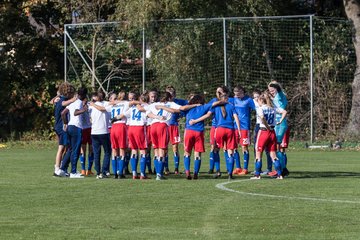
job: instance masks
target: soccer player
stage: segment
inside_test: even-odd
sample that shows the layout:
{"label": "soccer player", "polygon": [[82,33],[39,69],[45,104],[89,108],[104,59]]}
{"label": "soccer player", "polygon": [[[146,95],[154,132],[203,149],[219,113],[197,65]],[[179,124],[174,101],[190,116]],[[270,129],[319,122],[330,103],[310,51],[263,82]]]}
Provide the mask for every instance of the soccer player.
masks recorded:
{"label": "soccer player", "polygon": [[[84,176],[77,172],[77,163],[79,158],[81,145],[82,133],[82,127],[83,129],[82,122],[80,116],[82,114],[88,110],[86,102],[87,88],[80,88],[77,93],[78,93],[78,99],[65,108],[62,112],[61,115],[64,125],[64,131],[67,131],[69,136],[71,156],[70,155],[71,161],[71,169],[70,178],[83,178]],[[67,114],[70,117],[68,122]]]}
{"label": "soccer player", "polygon": [[[110,140],[109,125],[108,112],[105,110],[98,110],[97,107],[98,106],[106,108],[106,105],[104,101],[105,94],[100,90],[97,95],[96,102],[90,102],[89,111],[92,123],[91,134],[92,141],[93,145],[93,151],[94,155],[95,169],[97,173],[97,179],[108,178],[107,171],[109,169],[111,154],[111,145]],[[103,146],[104,152],[104,156],[102,168],[101,167],[100,158],[100,154],[101,146]]]}
{"label": "soccer player", "polygon": [[[285,109],[278,108],[272,104],[269,94],[265,92],[260,96],[258,101],[260,106],[257,110],[257,114],[261,120],[260,125],[260,129],[258,133],[256,144],[256,153],[255,170],[254,177],[250,178],[256,180],[261,178],[260,176],[262,165],[262,153],[266,148],[269,152],[271,157],[274,164],[275,169],[277,173],[277,179],[283,179],[281,167],[280,162],[276,156],[277,141],[275,131],[274,132],[275,125],[280,125],[285,118],[287,113]],[[281,114],[281,118],[276,122],[276,113]]]}
{"label": "soccer player", "polygon": [[[287,168],[287,156],[284,150],[288,147],[289,139],[289,130],[288,126],[287,119],[285,119],[278,125],[276,125],[275,130],[277,142],[277,156],[280,160],[283,176],[289,175],[289,172]],[[271,81],[268,85],[268,89],[272,98],[273,104],[278,108],[286,109],[288,104],[285,92],[283,90],[281,84],[276,81]],[[276,119],[278,122],[281,117],[281,114],[276,114]],[[274,172],[268,175],[273,175],[276,173]]]}
{"label": "soccer player", "polygon": [[239,144],[241,145],[242,149],[243,156],[244,162],[243,169],[241,169],[240,156],[237,149],[235,149],[234,154],[236,168],[232,174],[244,175],[248,174],[249,154],[249,150],[248,146],[250,145],[250,125],[251,121],[250,116],[251,110],[255,110],[255,105],[253,99],[246,95],[245,94],[245,88],[240,85],[236,85],[234,89],[234,98],[230,98],[229,100],[235,107],[240,123],[240,129],[241,135],[239,136],[235,130],[236,135],[236,139],[239,140]]}
{"label": "soccer player", "polygon": [[[151,174],[152,174],[152,170],[151,163],[152,159],[151,154],[151,149],[152,143],[151,136],[150,131],[151,133],[151,128],[152,118],[147,118],[147,123],[146,134],[147,132],[148,145],[146,153],[146,164],[148,168],[148,173]],[[148,103],[149,105],[155,102],[158,102],[158,92],[155,90],[150,90],[148,94]],[[155,170],[154,171],[155,173]]]}
{"label": "soccer player", "polygon": [[168,126],[169,126],[172,113],[162,109],[156,107],[158,106],[165,105],[166,107],[183,110],[186,110],[196,106],[197,105],[191,105],[181,106],[171,101],[172,97],[170,93],[164,92],[161,96],[160,101],[149,105],[146,115],[152,119],[151,132],[150,132],[154,150],[155,157],[154,164],[156,171],[157,175],[156,180],[160,180],[164,179],[163,174],[164,170],[165,158],[165,154],[168,146],[169,140]]}
{"label": "soccer player", "polygon": [[[65,176],[66,168],[67,168],[66,163],[68,163],[70,158],[70,151],[66,151],[69,146],[68,138],[68,134],[63,129],[63,122],[61,117],[61,113],[65,108],[67,106],[76,100],[76,97],[74,97],[75,89],[72,85],[67,82],[64,82],[59,86],[58,91],[59,95],[53,98],[53,103],[55,103],[55,107],[54,111],[55,121],[54,129],[58,138],[58,149],[56,154],[54,176]],[[60,169],[60,165],[62,158],[63,160],[62,164],[64,170]]]}
{"label": "soccer player", "polygon": [[[179,152],[178,145],[181,141],[180,133],[178,125],[179,118],[181,117],[181,112],[177,113],[173,113],[171,118],[169,122],[169,133],[170,141],[172,145],[172,149],[174,157],[174,174],[179,174]],[[165,91],[170,93],[172,98],[171,101],[181,106],[184,106],[188,104],[188,100],[180,99],[176,98],[176,91],[174,87],[170,85],[166,87]],[[166,153],[165,160],[165,175],[169,174],[168,161],[168,153]]]}
{"label": "soccer player", "polygon": [[[138,161],[138,150],[140,153],[140,172],[141,174],[140,179],[148,179],[145,172],[146,170],[146,151],[147,147],[146,126],[147,119],[146,116],[146,112],[144,111],[144,107],[147,101],[147,97],[148,93],[140,95],[140,106],[134,104],[124,113],[116,117],[117,119],[121,119],[125,117],[127,118],[128,126],[128,134],[129,146],[131,150],[131,157],[130,162],[132,170],[133,179],[138,179],[137,169]],[[133,100],[137,100],[137,96],[135,93]]]}
{"label": "soccer player", "polygon": [[[233,179],[234,157],[233,155],[234,151],[237,147],[237,143],[235,133],[234,120],[236,124],[236,130],[240,133],[240,123],[234,105],[227,103],[225,105],[213,107],[208,113],[201,117],[192,121],[196,123],[205,119],[213,115],[215,116],[216,127],[215,136],[215,141],[218,148],[224,149],[224,151],[227,151],[226,163],[228,175],[229,180]],[[228,101],[229,94],[229,90],[226,86],[222,86],[223,94],[221,97],[221,100]]]}

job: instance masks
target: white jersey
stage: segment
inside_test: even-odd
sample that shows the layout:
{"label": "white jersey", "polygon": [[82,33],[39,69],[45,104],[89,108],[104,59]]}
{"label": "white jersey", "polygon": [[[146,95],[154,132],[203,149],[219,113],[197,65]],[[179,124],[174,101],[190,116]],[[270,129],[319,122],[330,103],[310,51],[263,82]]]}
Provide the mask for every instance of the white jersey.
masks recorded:
{"label": "white jersey", "polygon": [[137,105],[134,105],[128,109],[125,113],[126,118],[127,116],[127,121],[129,126],[142,126],[146,125],[147,120],[146,113],[139,110],[136,106]]}
{"label": "white jersey", "polygon": [[[144,104],[143,107],[145,110],[146,111],[145,114],[147,116],[147,112],[148,112],[150,108],[150,104]],[[152,124],[153,119],[149,117],[147,117],[147,122],[146,125],[149,126]]]}
{"label": "white jersey", "polygon": [[[257,112],[258,110],[259,107],[260,109],[260,106],[258,102],[254,100],[253,100],[254,102],[256,114]],[[257,113],[256,115],[256,124],[260,124],[261,122],[261,120],[258,114]]]}
{"label": "white jersey", "polygon": [[[106,134],[109,133],[109,125],[108,112],[100,111],[98,110],[94,107],[90,106],[89,109],[90,116],[92,124],[91,134],[94,135]],[[101,106],[106,107],[103,105],[107,104],[104,102],[95,102],[95,104]]]}
{"label": "white jersey", "polygon": [[[110,106],[110,105],[106,107],[106,109],[109,113],[110,111],[111,116],[110,116],[112,120],[115,117],[125,113],[129,108],[129,102],[127,101],[122,101],[114,105]],[[122,118],[122,119],[115,122],[112,124],[122,123],[126,123],[127,121],[127,119],[126,118]]]}
{"label": "white jersey", "polygon": [[[264,117],[270,127],[275,127],[276,123],[276,118],[275,120],[276,114],[277,113],[281,113],[284,111],[283,109],[274,107],[275,108],[270,107],[266,105],[262,105],[255,111],[257,111],[257,115],[259,118]],[[260,124],[260,128],[264,128],[266,127],[261,120]]]}
{"label": "white jersey", "polygon": [[77,127],[79,128],[83,128],[82,122],[80,118],[80,115],[74,116],[75,110],[81,110],[83,108],[83,104],[81,100],[79,99],[77,99],[77,100],[66,107],[69,111],[70,121],[69,119],[68,125],[72,125]]}
{"label": "white jersey", "polygon": [[165,120],[153,119],[152,120],[152,124],[159,122],[164,123],[165,123],[168,125],[170,125],[170,121],[172,116],[172,113],[162,109],[157,110],[156,107],[156,105],[160,105],[175,109],[178,109],[182,106],[172,102],[163,103],[161,102],[157,102],[150,105],[148,111],[147,110],[146,115],[147,117],[150,112],[154,114],[154,115],[161,116],[165,117]]}

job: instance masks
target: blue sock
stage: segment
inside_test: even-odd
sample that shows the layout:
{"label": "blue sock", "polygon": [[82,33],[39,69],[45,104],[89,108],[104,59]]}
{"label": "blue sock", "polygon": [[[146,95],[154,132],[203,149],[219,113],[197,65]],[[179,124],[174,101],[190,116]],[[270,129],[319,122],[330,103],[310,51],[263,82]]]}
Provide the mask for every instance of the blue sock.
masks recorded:
{"label": "blue sock", "polygon": [[255,175],[258,176],[260,175],[262,166],[262,162],[261,159],[257,159],[255,163]]}
{"label": "blue sock", "polygon": [[236,168],[241,168],[240,157],[238,150],[235,150],[234,153],[234,157]]}
{"label": "blue sock", "polygon": [[285,163],[285,168],[287,165],[287,156],[286,152],[283,152],[283,155]]}
{"label": "blue sock", "polygon": [[169,167],[168,161],[169,159],[167,154],[164,159],[165,160],[164,163],[164,168],[168,169]]}
{"label": "blue sock", "polygon": [[242,154],[244,154],[244,169],[248,170],[246,169],[248,169],[249,161],[249,156],[250,156],[248,151],[246,151]]}
{"label": "blue sock", "polygon": [[135,155],[132,155],[132,156],[130,160],[131,168],[134,176],[135,173],[136,175],[137,167],[137,161],[136,161],[137,159]]}
{"label": "blue sock", "polygon": [[118,170],[117,164],[117,160],[118,156],[115,157],[111,160],[113,173],[114,175],[117,174],[117,168]]}
{"label": "blue sock", "polygon": [[229,156],[227,160],[227,164],[228,166],[227,165],[228,174],[229,174],[231,175],[233,171],[234,165],[234,158],[232,154],[230,155]]}
{"label": "blue sock", "polygon": [[92,168],[93,163],[94,159],[94,155],[92,154],[91,153],[88,157],[88,169],[86,169],[90,171]]}
{"label": "blue sock", "polygon": [[165,161],[163,157],[160,157],[159,162],[158,160],[159,172],[157,172],[158,175],[163,176],[165,165]]}
{"label": "blue sock", "polygon": [[278,151],[277,153],[276,151],[276,155],[280,162],[281,168],[281,169],[285,168],[285,160],[282,152]]}
{"label": "blue sock", "polygon": [[210,152],[209,165],[209,170],[213,171],[214,167],[214,152],[212,151]]}
{"label": "blue sock", "polygon": [[180,159],[177,151],[176,153],[175,151],[174,156],[174,168],[178,169],[179,167],[179,161]]}
{"label": "blue sock", "polygon": [[123,175],[124,165],[124,158],[117,157],[116,159],[117,163],[117,172],[119,175]]}
{"label": "blue sock", "polygon": [[277,172],[278,175],[281,175],[282,171],[281,170],[281,164],[279,160],[277,159],[275,159],[274,163],[274,167]]}
{"label": "blue sock", "polygon": [[154,157],[154,167],[155,173],[158,173],[160,171],[159,168],[159,162],[157,158],[158,157]]}
{"label": "blue sock", "polygon": [[267,162],[267,169],[268,171],[272,171],[272,163],[273,165],[272,160],[270,156],[270,154],[267,150],[266,152]]}
{"label": "blue sock", "polygon": [[150,154],[146,154],[146,158],[145,156],[146,160],[146,164],[148,171],[152,170],[151,161],[151,155]]}
{"label": "blue sock", "polygon": [[82,154],[80,154],[80,157],[79,157],[81,165],[81,169],[84,170],[85,170],[85,156]]}
{"label": "blue sock", "polygon": [[229,172],[229,167],[228,160],[229,156],[226,150],[224,152],[224,157],[226,165],[226,171]]}
{"label": "blue sock", "polygon": [[217,172],[220,172],[220,158],[218,150],[217,152],[214,152],[214,165]]}
{"label": "blue sock", "polygon": [[146,168],[146,159],[145,155],[142,154],[140,160],[140,171],[142,176],[146,176],[146,172],[145,174]]}
{"label": "blue sock", "polygon": [[190,156],[184,156],[184,165],[185,171],[190,171]]}
{"label": "blue sock", "polygon": [[199,158],[195,158],[194,163],[194,174],[198,174],[200,170],[201,164],[201,159]]}
{"label": "blue sock", "polygon": [[125,153],[125,160],[124,164],[125,162],[124,169],[129,170],[130,155],[130,153]]}

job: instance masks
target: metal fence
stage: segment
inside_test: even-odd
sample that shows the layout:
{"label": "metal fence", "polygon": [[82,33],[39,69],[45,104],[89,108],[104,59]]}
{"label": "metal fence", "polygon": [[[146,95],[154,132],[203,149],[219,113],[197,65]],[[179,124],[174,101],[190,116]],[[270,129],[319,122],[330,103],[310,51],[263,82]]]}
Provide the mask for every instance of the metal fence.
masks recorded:
{"label": "metal fence", "polygon": [[176,87],[178,96],[184,98],[191,92],[199,92],[205,95],[208,99],[213,97],[217,86],[226,85],[231,88],[237,84],[244,86],[250,96],[254,89],[265,90],[269,81],[274,78],[284,86],[289,102],[289,115],[293,138],[312,141],[327,138],[335,138],[347,120],[351,105],[351,84],[356,63],[355,54],[351,40],[352,26],[347,20],[339,19],[320,18],[306,15],[307,16],[290,16],[243,18],[183,19],[151,22],[142,29],[130,26],[125,22],[74,24],[65,25],[64,51],[65,55],[65,80],[102,89],[106,92],[135,89],[141,91],[154,88],[161,89],[170,84]]}

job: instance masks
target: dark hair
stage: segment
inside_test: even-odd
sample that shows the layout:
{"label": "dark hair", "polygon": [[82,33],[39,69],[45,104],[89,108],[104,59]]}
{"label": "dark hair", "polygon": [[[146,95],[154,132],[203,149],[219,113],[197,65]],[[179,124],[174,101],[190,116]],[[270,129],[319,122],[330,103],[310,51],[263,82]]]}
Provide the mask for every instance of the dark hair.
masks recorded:
{"label": "dark hair", "polygon": [[105,98],[105,94],[102,90],[98,90],[97,95],[99,99],[99,101],[103,101]]}
{"label": "dark hair", "polygon": [[240,90],[245,94],[246,91],[244,87],[239,84],[238,84],[234,87],[234,91],[236,89]]}
{"label": "dark hair", "polygon": [[202,106],[205,102],[205,100],[203,96],[198,94],[195,94],[189,101],[189,105],[196,104],[202,104]]}
{"label": "dark hair", "polygon": [[82,87],[78,89],[77,94],[78,92],[78,97],[80,100],[84,100],[87,96],[88,91],[87,88],[83,87]]}
{"label": "dark hair", "polygon": [[172,100],[172,95],[168,92],[163,92],[162,94],[161,92],[160,102],[167,102],[171,100]]}
{"label": "dark hair", "polygon": [[172,85],[168,85],[165,90],[165,91],[170,93],[173,97],[176,95],[176,91],[174,87]]}
{"label": "dark hair", "polygon": [[148,91],[144,91],[140,96],[140,100],[143,102],[148,103],[149,101],[149,95]]}

